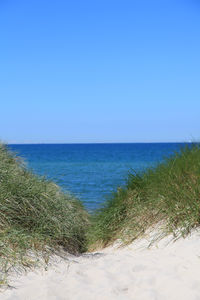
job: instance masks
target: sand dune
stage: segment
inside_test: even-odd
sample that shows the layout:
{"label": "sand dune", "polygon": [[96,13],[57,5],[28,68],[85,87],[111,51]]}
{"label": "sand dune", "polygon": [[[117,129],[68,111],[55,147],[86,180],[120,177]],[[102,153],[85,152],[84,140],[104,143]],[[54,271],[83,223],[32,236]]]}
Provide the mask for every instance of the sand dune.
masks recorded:
{"label": "sand dune", "polygon": [[200,231],[195,231],[185,239],[181,238],[174,243],[171,236],[166,237],[159,241],[154,243],[152,247],[148,248],[149,244],[155,236],[155,232],[123,248],[118,249],[116,245],[105,249],[101,251],[83,255],[78,257],[72,256],[68,256],[64,259],[58,257],[54,257],[54,261],[47,271],[30,272],[26,275],[20,276],[14,275],[10,283],[16,288],[8,289],[0,295],[0,300],[109,300],[124,300],[128,299],[141,300],[200,300]]}

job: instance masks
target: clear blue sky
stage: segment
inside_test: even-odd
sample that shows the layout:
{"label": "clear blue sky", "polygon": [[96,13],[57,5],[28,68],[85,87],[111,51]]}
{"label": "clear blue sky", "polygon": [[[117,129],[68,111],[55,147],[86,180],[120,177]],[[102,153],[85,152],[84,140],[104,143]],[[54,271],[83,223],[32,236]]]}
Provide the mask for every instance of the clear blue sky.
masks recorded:
{"label": "clear blue sky", "polygon": [[184,141],[200,138],[200,2],[196,0],[89,0],[70,1],[64,0],[0,0],[0,95],[1,107],[0,128],[0,139],[11,143],[64,142],[68,143],[87,142],[149,142]]}

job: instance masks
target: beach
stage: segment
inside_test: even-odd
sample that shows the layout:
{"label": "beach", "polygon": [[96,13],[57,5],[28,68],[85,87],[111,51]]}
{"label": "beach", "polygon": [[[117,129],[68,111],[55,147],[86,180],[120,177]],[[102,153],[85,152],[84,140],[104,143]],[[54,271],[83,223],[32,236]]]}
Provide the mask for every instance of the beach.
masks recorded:
{"label": "beach", "polygon": [[172,234],[162,238],[156,229],[125,247],[121,247],[119,241],[112,246],[106,248],[95,252],[85,254],[78,256],[68,255],[60,257],[56,255],[52,257],[51,262],[47,270],[40,270],[28,272],[22,275],[13,274],[9,279],[11,288],[9,288],[0,295],[1,300],[76,300],[84,299],[91,300],[124,300],[128,299],[141,300],[175,300],[179,299],[184,300],[196,300],[200,299],[200,230],[194,231],[185,238],[179,238],[176,242]]}
{"label": "beach", "polygon": [[200,41],[199,37],[200,19],[199,1],[113,1],[20,0],[16,1],[0,1],[1,54],[0,58],[1,98],[0,139],[0,300],[200,300],[200,124],[199,120],[200,104],[199,80],[200,76]]}

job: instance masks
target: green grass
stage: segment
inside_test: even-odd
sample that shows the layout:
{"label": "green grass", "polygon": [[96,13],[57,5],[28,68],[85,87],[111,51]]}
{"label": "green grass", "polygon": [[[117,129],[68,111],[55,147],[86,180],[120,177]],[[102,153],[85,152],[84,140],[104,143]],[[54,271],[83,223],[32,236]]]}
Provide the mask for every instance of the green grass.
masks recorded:
{"label": "green grass", "polygon": [[154,168],[146,170],[143,174],[130,174],[126,186],[117,190],[101,209],[94,213],[90,218],[79,201],[70,195],[61,192],[57,185],[28,171],[21,160],[9,152],[5,146],[0,144],[0,286],[5,283],[8,270],[16,266],[23,268],[31,267],[41,263],[47,263],[51,254],[61,246],[70,253],[80,253],[84,251],[106,246],[119,238],[128,243],[140,236],[150,227],[160,222],[164,225],[163,230],[167,233],[173,232],[176,236],[187,235],[191,229],[200,226],[200,145],[196,144],[186,147]]}
{"label": "green grass", "polygon": [[48,256],[56,249],[61,246],[67,251],[71,253],[79,253],[85,251],[85,234],[88,227],[88,215],[79,201],[70,195],[61,192],[57,185],[41,177],[36,176],[27,170],[23,162],[18,158],[9,152],[5,146],[0,143],[0,284],[4,283],[4,278],[9,268],[19,265],[25,267],[34,265],[38,261],[28,254],[31,252],[38,253],[43,256],[45,262],[48,260]]}
{"label": "green grass", "polygon": [[125,187],[117,190],[112,196],[110,200],[105,203],[105,205],[92,216],[92,224],[88,236],[89,249],[93,249],[100,246],[106,246],[119,238],[128,243],[132,241],[145,232],[145,230],[161,221],[164,225],[163,230],[167,233],[173,232],[176,236],[187,235],[191,229],[200,225],[200,147],[197,143],[190,147],[186,147],[154,168],[146,170],[143,174],[131,174],[128,179]]}

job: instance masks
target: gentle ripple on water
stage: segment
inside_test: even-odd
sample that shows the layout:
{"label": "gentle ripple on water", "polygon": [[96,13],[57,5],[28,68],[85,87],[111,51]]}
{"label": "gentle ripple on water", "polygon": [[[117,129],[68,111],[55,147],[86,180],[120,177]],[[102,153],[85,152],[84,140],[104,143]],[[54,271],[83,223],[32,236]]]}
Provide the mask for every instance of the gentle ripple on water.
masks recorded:
{"label": "gentle ripple on water", "polygon": [[150,166],[154,166],[165,157],[169,156],[175,151],[179,150],[184,144],[176,143],[132,143],[130,144],[35,144],[9,145],[10,149],[16,152],[25,159],[29,167],[37,174],[44,175],[48,178],[54,181],[65,190],[71,192],[81,199],[85,206],[90,210],[96,209],[118,186],[124,185],[129,171],[132,169],[136,171],[141,171]]}

